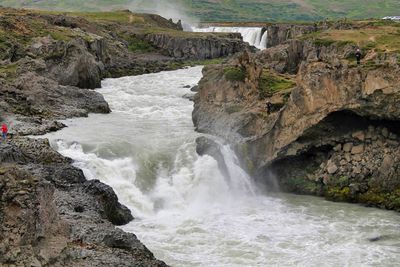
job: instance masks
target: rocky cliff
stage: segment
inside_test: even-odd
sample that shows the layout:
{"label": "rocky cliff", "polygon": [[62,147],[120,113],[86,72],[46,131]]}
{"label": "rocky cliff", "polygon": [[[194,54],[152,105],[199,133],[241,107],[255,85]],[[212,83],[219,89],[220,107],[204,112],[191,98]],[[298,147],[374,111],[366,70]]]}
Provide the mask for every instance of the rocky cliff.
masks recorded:
{"label": "rocky cliff", "polygon": [[[393,51],[388,40],[395,38],[397,26],[380,28],[387,33],[385,41],[365,50],[362,65],[357,66],[354,60],[354,52],[357,46],[353,41],[329,39],[323,34],[317,36],[313,33],[254,54],[243,53],[228,64],[208,67],[204,71],[204,76],[200,83],[193,114],[194,123],[199,131],[218,135],[235,144],[244,166],[261,183],[274,190],[277,183],[280,189],[291,192],[321,195],[333,200],[359,202],[384,208],[400,210],[400,168],[398,157],[400,150],[399,128],[400,124],[399,102],[400,98],[399,75],[400,70],[398,53]],[[338,29],[341,34],[352,33],[350,29]],[[338,36],[330,30],[326,33],[331,38]],[[374,47],[387,47],[384,53]],[[369,32],[371,26],[365,26],[364,31]]]}
{"label": "rocky cliff", "polygon": [[174,36],[164,33],[147,34],[145,39],[155,46],[163,50],[166,55],[178,58],[202,60],[228,56],[247,49],[250,50],[250,46],[242,41],[241,35],[236,33],[224,34],[207,34],[203,36],[197,33],[190,37],[191,34],[187,33],[181,36]]}
{"label": "rocky cliff", "polygon": [[133,219],[129,209],[119,203],[116,195],[110,187],[95,180],[87,181],[81,170],[71,166],[72,161],[52,150],[46,140],[34,140],[22,138],[14,138],[11,142],[0,144],[0,233],[1,237],[0,248],[0,260],[1,266],[130,266],[167,266],[162,262],[156,260],[150,251],[138,241],[135,235],[126,233],[114,226],[125,224]]}
{"label": "rocky cliff", "polygon": [[[160,48],[143,37],[150,29],[165,32],[171,42],[175,42],[174,35],[184,36],[181,27],[157,15],[135,14],[128,11],[101,13],[82,13],[63,15],[46,12],[0,8],[0,123],[6,122],[11,127],[8,141],[0,144],[0,266],[167,266],[162,262],[157,260],[135,236],[124,232],[114,226],[126,224],[133,219],[130,211],[118,202],[118,198],[110,187],[95,180],[87,181],[81,170],[72,166],[72,161],[53,151],[47,141],[23,138],[27,135],[39,135],[66,127],[57,120],[86,115],[91,112],[106,113],[111,111],[103,97],[92,89],[100,87],[102,78],[146,73],[176,68],[185,64],[184,59],[195,59],[212,58],[231,54],[243,48],[243,42],[235,36],[218,37],[213,35],[203,43],[189,41],[181,44],[171,55],[168,47]],[[232,41],[232,47],[223,47]],[[216,49],[211,46],[219,45]]]}

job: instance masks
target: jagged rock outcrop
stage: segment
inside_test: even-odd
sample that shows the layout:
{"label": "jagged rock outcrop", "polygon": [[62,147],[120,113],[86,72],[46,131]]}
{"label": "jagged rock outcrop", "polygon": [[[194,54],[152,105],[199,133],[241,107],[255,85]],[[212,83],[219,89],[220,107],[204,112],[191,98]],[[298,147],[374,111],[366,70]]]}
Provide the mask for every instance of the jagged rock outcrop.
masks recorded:
{"label": "jagged rock outcrop", "polygon": [[163,262],[156,260],[150,251],[138,241],[135,235],[126,233],[113,226],[126,223],[133,218],[129,210],[118,202],[118,198],[111,188],[97,181],[86,181],[82,171],[72,166],[71,160],[62,156],[50,148],[47,140],[34,140],[15,138],[11,142],[0,144],[0,157],[1,161],[0,174],[0,234],[2,238],[0,244],[0,262],[2,266],[135,266],[166,266]]}
{"label": "jagged rock outcrop", "polygon": [[[88,90],[100,87],[102,78],[141,74],[176,68],[183,65],[183,61],[189,59],[206,59],[230,55],[247,48],[237,34],[200,34],[184,33],[180,26],[157,15],[143,14],[138,15],[127,11],[119,11],[114,14],[109,14],[103,18],[99,15],[93,22],[81,17],[61,15],[44,14],[21,10],[0,8],[0,32],[7,32],[8,36],[0,36],[0,57],[2,65],[0,69],[0,112],[13,122],[12,133],[23,134],[41,134],[59,129],[65,126],[55,120],[79,116],[87,116],[88,112],[109,113],[110,109],[102,96],[95,92]],[[144,33],[154,28],[164,33],[148,35]],[[125,18],[127,22],[119,22],[108,19],[111,15],[118,19]]]}
{"label": "jagged rock outcrop", "polygon": [[304,35],[330,29],[341,30],[345,30],[357,28],[361,26],[350,22],[346,20],[340,20],[338,21],[324,21],[316,22],[313,24],[288,24],[284,23],[272,24],[265,27],[262,29],[268,32],[267,46],[268,48],[282,44],[284,44],[286,41],[298,38]]}
{"label": "jagged rock outcrop", "polygon": [[268,33],[267,47],[271,47],[282,44],[288,40],[293,39],[301,35],[310,33],[318,31],[321,28],[317,26],[317,24],[313,25],[287,24],[275,24],[264,27]]}
{"label": "jagged rock outcrop", "polygon": [[[87,116],[89,112],[104,113],[110,112],[109,106],[100,94],[88,89],[100,87],[102,78],[172,69],[172,63],[179,65],[182,60],[162,55],[146,42],[138,37],[136,30],[129,21],[134,20],[134,14],[124,11],[117,13],[127,18],[127,23],[117,23],[112,21],[90,22],[86,19],[61,15],[43,14],[31,11],[0,8],[0,122],[6,121],[10,127],[9,141],[0,143],[0,266],[167,266],[159,260],[133,235],[114,226],[129,223],[133,218],[129,209],[120,203],[112,188],[96,180],[87,181],[82,171],[72,166],[72,161],[51,149],[47,140],[25,139],[20,135],[43,134],[66,127],[56,120],[80,116]],[[156,15],[142,15],[147,25],[179,30],[179,26]]]}
{"label": "jagged rock outcrop", "polygon": [[[400,210],[399,177],[400,166],[396,155],[400,153],[399,138],[400,68],[396,60],[396,54],[378,55],[372,51],[364,57],[374,64],[373,68],[353,65],[347,61],[355,47],[351,44],[316,44],[311,41],[293,40],[253,55],[241,55],[227,65],[222,65],[206,68],[195,99],[195,108],[193,114],[194,123],[199,131],[220,136],[235,144],[237,152],[241,155],[243,166],[251,172],[259,182],[265,183],[272,189],[277,178],[281,189],[292,192],[322,195],[334,200],[359,202],[386,208]],[[291,78],[294,83],[293,88],[282,90],[276,89],[288,82],[282,77],[294,73],[296,77]],[[232,69],[245,75],[240,79],[233,79],[228,74]]]}
{"label": "jagged rock outcrop", "polygon": [[193,36],[185,36],[173,35],[166,33],[160,33],[156,34],[149,34],[145,36],[146,40],[156,47],[163,50],[165,54],[176,58],[200,60],[217,58],[220,57],[225,57],[245,50],[246,49],[250,49],[249,45],[243,42],[240,34],[233,33],[227,34],[208,34],[204,36],[199,33],[193,34]]}

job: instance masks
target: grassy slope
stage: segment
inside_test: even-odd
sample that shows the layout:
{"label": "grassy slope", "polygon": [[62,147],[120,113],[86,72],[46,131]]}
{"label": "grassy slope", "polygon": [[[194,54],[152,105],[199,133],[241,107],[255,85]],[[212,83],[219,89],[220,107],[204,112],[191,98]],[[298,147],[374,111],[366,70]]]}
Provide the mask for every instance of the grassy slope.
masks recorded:
{"label": "grassy slope", "polygon": [[[187,13],[191,16],[195,16],[205,21],[301,21],[320,20],[326,18],[340,18],[344,17],[356,19],[376,17],[377,18],[389,15],[400,15],[400,1],[396,0],[267,0],[175,0],[176,5],[181,9],[185,8]],[[158,10],[169,9],[174,9],[170,0],[165,6],[158,1],[145,0],[88,0],[84,1],[78,0],[38,0],[34,2],[26,0],[0,0],[0,5],[19,7],[32,7],[73,11],[81,10],[84,11],[95,11],[126,8],[130,8],[135,9],[139,7],[149,11],[153,8]]]}
{"label": "grassy slope", "polygon": [[390,21],[378,20],[373,21],[357,21],[353,22],[355,28],[347,30],[336,30],[332,29],[305,35],[300,38],[307,39],[312,39],[317,43],[324,45],[328,45],[332,43],[337,42],[342,44],[351,43],[360,47],[364,50],[371,50],[373,49],[378,52],[394,53],[400,53],[400,23]]}

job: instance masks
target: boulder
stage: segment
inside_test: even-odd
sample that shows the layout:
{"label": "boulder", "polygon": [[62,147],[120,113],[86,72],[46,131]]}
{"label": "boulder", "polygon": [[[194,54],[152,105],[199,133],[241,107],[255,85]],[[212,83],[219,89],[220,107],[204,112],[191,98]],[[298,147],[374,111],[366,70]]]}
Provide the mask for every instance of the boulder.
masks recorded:
{"label": "boulder", "polygon": [[353,147],[353,143],[346,143],[345,145],[344,143],[343,150],[343,151],[348,152],[350,152],[351,151]]}
{"label": "boulder", "polygon": [[360,154],[364,152],[364,145],[361,144],[361,145],[354,146],[351,150],[351,154],[355,155],[356,154]]}
{"label": "boulder", "polygon": [[94,196],[95,196],[101,207],[101,213],[111,222],[115,225],[123,225],[133,220],[133,217],[130,211],[127,207],[123,205],[118,202],[118,198],[117,196],[111,187],[107,185],[102,183],[98,180],[92,180],[85,182],[84,189],[85,187],[85,192]]}

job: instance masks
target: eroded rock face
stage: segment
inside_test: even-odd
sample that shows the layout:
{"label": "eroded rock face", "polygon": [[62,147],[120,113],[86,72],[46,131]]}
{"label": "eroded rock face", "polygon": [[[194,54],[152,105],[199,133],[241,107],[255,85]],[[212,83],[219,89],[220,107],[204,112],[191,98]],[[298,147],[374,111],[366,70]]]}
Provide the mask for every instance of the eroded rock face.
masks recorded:
{"label": "eroded rock face", "polygon": [[[272,185],[274,181],[268,181],[268,175],[272,172],[277,177],[283,190],[301,193],[323,195],[331,199],[360,202],[383,207],[400,210],[398,178],[400,174],[396,156],[399,151],[398,134],[399,136],[400,66],[390,63],[392,56],[387,56],[386,61],[375,57],[376,62],[381,62],[373,69],[350,65],[343,59],[348,57],[354,49],[351,45],[338,46],[334,44],[327,46],[316,45],[307,41],[291,40],[283,44],[258,53],[239,57],[225,65],[204,69],[204,77],[199,85],[199,92],[195,98],[194,122],[199,131],[213,134],[223,137],[236,145],[237,152],[241,155],[243,166],[253,173],[257,180]],[[296,86],[287,92],[277,93],[267,97],[262,98],[261,73],[250,70],[266,68],[278,75],[296,73]],[[246,73],[244,80],[231,82],[223,74],[223,70],[238,66],[237,61],[244,63],[241,67]],[[273,106],[275,102],[283,93],[288,93],[277,109],[265,107],[266,102]],[[377,129],[371,132],[368,127]]]}
{"label": "eroded rock face", "polygon": [[168,55],[176,58],[202,60],[229,56],[246,49],[250,49],[249,45],[243,42],[240,34],[230,33],[232,34],[224,34],[216,35],[208,34],[205,36],[201,36],[201,34],[197,34],[198,36],[189,37],[187,36],[176,36],[168,34],[163,34],[149,34],[145,36],[145,39],[151,43],[156,47],[163,50]]}
{"label": "eroded rock face", "polygon": [[[162,262],[156,260],[150,251],[132,234],[126,233],[113,226],[124,224],[133,219],[129,210],[124,206],[118,203],[118,199],[111,188],[97,181],[86,181],[82,171],[72,166],[70,159],[65,158],[50,148],[47,140],[35,140],[15,138],[10,142],[0,144],[1,157],[0,174],[0,234],[2,238],[0,245],[0,263],[5,266],[11,265],[22,266],[167,266]],[[9,151],[13,151],[14,158],[9,156]]]}

